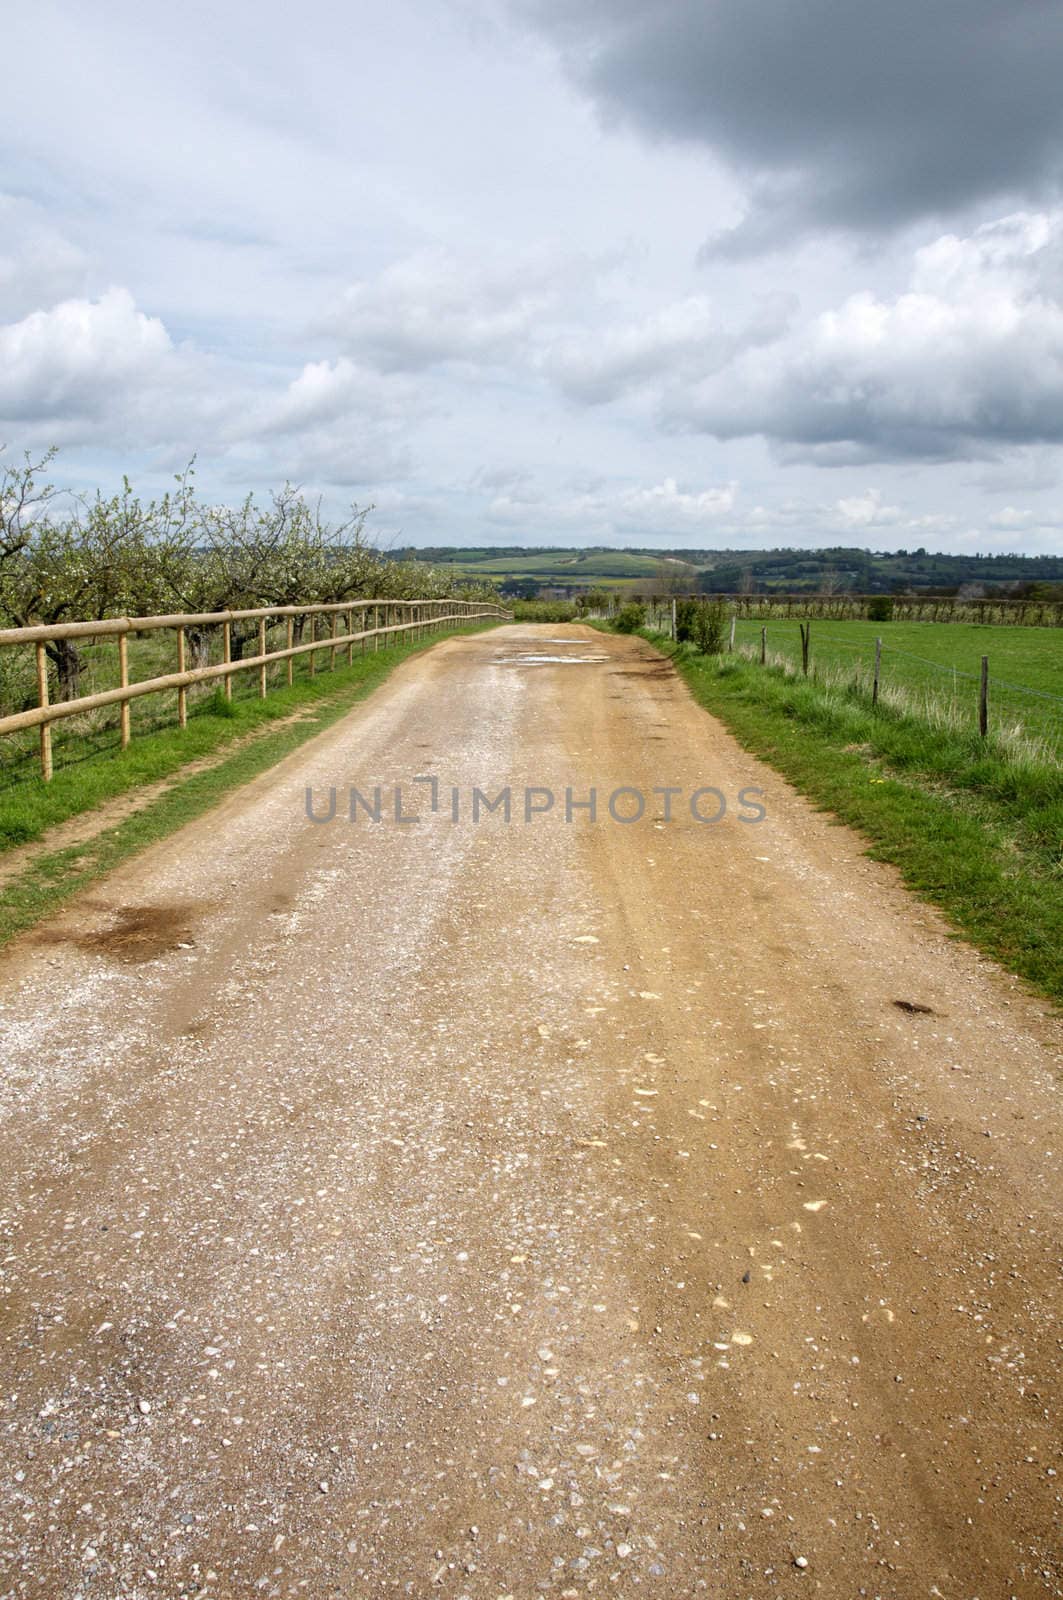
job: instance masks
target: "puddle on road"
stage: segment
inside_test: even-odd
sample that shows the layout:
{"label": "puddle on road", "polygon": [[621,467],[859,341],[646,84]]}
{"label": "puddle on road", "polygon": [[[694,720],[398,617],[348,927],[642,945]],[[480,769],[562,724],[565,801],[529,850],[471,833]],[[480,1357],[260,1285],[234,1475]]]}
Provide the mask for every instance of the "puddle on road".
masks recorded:
{"label": "puddle on road", "polygon": [[583,664],[607,661],[609,657],[604,654],[583,655],[561,654],[529,654],[515,656],[497,657],[496,661],[500,664],[523,666],[546,664]]}

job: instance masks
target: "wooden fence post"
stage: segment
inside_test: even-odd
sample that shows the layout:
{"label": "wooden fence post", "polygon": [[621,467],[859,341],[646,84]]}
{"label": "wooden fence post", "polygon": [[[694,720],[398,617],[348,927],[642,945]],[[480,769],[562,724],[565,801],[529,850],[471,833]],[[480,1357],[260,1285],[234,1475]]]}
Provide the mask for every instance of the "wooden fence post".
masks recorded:
{"label": "wooden fence post", "polygon": [[807,678],[809,669],[810,631],[811,624],[810,620],[805,623],[799,623],[802,649],[802,667],[803,675]]}
{"label": "wooden fence post", "polygon": [[[122,632],[118,637],[120,688],[127,688],[129,684],[128,653],[128,635]],[[121,748],[126,749],[130,742],[131,730],[130,706],[128,701],[122,701],[120,709]]]}
{"label": "wooden fence post", "polygon": [[733,653],[735,644],[736,620],[737,620],[736,613],[732,613],[730,621],[729,639],[728,646],[728,651]]}
{"label": "wooden fence post", "polygon": [[982,656],[981,661],[980,691],[979,700],[979,730],[982,738],[986,738],[988,730],[988,692],[989,660],[988,656]]}
{"label": "wooden fence post", "polygon": [[766,626],[762,626],[761,633],[761,644],[760,661],[762,665],[766,665]]}
{"label": "wooden fence post", "polygon": [[[223,625],[223,662],[228,665],[231,661],[231,624],[228,620]],[[225,699],[231,702],[233,693],[231,674],[225,673],[223,679]]]}
{"label": "wooden fence post", "polygon": [[872,697],[872,708],[876,707],[878,702],[881,658],[882,641],[880,637],[876,637]]}
{"label": "wooden fence post", "polygon": [[[49,705],[46,647],[41,641],[36,643],[36,663],[38,703],[42,709]],[[50,782],[53,775],[50,723],[42,723],[40,727],[40,756],[43,781]]]}
{"label": "wooden fence post", "polygon": [[[179,627],[177,631],[177,661],[179,674],[186,671],[186,636],[184,627]],[[185,728],[187,724],[187,688],[183,686],[178,688],[178,719],[180,728]]]}
{"label": "wooden fence post", "polygon": [[[221,683],[226,701],[234,700],[233,680],[240,671],[257,671],[260,697],[267,698],[270,686],[270,664],[284,659],[289,684],[293,684],[295,654],[307,656],[311,677],[315,674],[317,649],[329,649],[333,664],[343,641],[347,644],[348,663],[353,663],[354,615],[359,607],[359,639],[364,653],[368,636],[373,638],[375,649],[386,647],[392,635],[427,641],[446,624],[482,618],[513,620],[502,608],[465,601],[435,599],[340,603],[333,607],[305,608],[269,607],[205,614],[103,619],[21,629],[0,629],[0,645],[35,646],[37,705],[9,715],[0,715],[0,730],[6,733],[38,728],[42,781],[53,779],[52,722],[88,711],[119,706],[121,749],[131,745],[131,701],[153,694],[176,693],[179,727],[187,727],[189,689],[200,682]],[[50,702],[48,641],[92,637],[115,637],[118,647],[118,687],[58,703]],[[129,637],[168,628],[177,633],[177,670],[131,682]],[[197,639],[204,638],[203,629],[222,628],[221,660],[213,663],[208,658],[203,666],[189,667],[188,631],[191,626],[198,630]],[[234,658],[232,626],[251,623],[245,642],[257,637],[257,651],[242,648]],[[270,647],[269,632],[278,622],[285,616],[287,648]],[[296,615],[310,622],[309,640],[296,644]],[[316,623],[318,614],[331,618],[331,630],[318,638]],[[340,616],[346,617],[347,634],[341,632]]]}

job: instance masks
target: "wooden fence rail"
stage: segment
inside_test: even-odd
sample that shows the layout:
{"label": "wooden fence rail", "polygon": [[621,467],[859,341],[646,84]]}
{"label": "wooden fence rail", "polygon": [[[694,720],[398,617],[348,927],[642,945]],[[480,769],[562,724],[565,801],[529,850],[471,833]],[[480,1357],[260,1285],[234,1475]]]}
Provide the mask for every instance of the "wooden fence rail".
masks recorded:
{"label": "wooden fence rail", "polygon": [[[260,698],[268,693],[267,673],[271,663],[286,663],[288,684],[292,683],[294,658],[307,654],[312,675],[317,653],[327,649],[333,666],[339,649],[346,648],[348,663],[352,662],[354,646],[372,640],[374,650],[389,639],[478,620],[512,620],[512,613],[497,605],[480,601],[372,599],[304,606],[283,606],[209,613],[107,619],[0,630],[0,646],[34,646],[38,706],[0,718],[0,734],[10,734],[38,726],[40,730],[40,760],[44,781],[52,779],[51,726],[55,721],[119,704],[122,748],[131,742],[129,702],[142,696],[177,690],[179,726],[187,725],[187,689],[197,683],[222,680],[226,697],[231,699],[234,674],[258,670]],[[61,640],[92,640],[115,636],[119,652],[119,687],[87,695],[52,702],[49,694],[47,644]],[[129,681],[128,636],[167,629],[176,631],[177,672],[138,681]],[[187,629],[221,628],[224,659],[219,663],[193,668],[186,667]],[[232,658],[232,624],[258,621],[256,654]],[[267,649],[266,629],[270,621],[287,621],[287,647],[271,651]],[[296,618],[310,621],[310,640],[294,643]],[[329,632],[317,636],[317,617],[329,620]],[[355,628],[354,619],[359,612],[361,621],[373,625]],[[340,617],[346,618],[346,631],[339,631]]]}

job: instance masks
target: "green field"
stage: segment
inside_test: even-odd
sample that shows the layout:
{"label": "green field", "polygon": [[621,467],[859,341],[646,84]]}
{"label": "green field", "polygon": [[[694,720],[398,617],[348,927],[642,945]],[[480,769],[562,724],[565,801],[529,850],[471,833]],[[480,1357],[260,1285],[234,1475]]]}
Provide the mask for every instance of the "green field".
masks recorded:
{"label": "green field", "polygon": [[463,578],[479,578],[500,583],[507,580],[532,580],[545,587],[570,589],[576,593],[592,588],[619,589],[637,586],[638,581],[660,580],[663,570],[686,574],[686,581],[693,584],[694,570],[681,562],[633,552],[559,549],[530,552],[516,551],[510,554],[466,548],[432,553],[432,564],[456,571]]}
{"label": "green field", "polygon": [[[977,727],[979,678],[982,655],[989,657],[990,730],[1023,730],[1063,756],[1063,633],[1060,629],[944,623],[811,622],[811,663],[814,671],[857,682],[866,689],[872,679],[876,637],[882,638],[881,692],[888,702],[892,694],[908,697],[914,709],[924,708],[931,717],[959,727]],[[802,656],[797,622],[772,621],[767,624],[768,654],[799,665]],[[739,620],[735,637],[738,647],[760,652],[761,624]]]}
{"label": "green field", "polygon": [[1003,597],[1024,595],[1031,605],[1063,602],[1063,556],[981,555],[943,555],[921,549],[878,553],[850,547],[743,550],[684,548],[681,542],[670,546],[663,543],[658,547],[551,547],[547,545],[503,547],[408,546],[399,555],[460,573],[461,577],[534,581],[546,587],[576,590],[603,587],[613,590],[672,592],[669,580],[680,577],[682,592],[750,593],[755,596],[902,594],[932,591],[951,596],[967,585],[972,596]]}

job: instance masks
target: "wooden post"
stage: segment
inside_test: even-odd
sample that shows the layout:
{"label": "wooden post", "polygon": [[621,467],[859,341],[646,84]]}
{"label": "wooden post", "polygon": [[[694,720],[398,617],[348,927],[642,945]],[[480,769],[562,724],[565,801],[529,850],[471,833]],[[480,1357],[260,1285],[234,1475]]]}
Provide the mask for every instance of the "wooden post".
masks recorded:
{"label": "wooden post", "polygon": [[[177,631],[177,656],[178,672],[183,673],[186,669],[186,636],[184,627],[180,627]],[[180,728],[185,728],[187,724],[187,687],[179,687],[178,692],[178,719]]]}
{"label": "wooden post", "polygon": [[348,666],[353,665],[353,640],[350,635],[353,635],[353,610],[348,610],[346,614],[346,631],[348,635],[347,656],[347,662]]}
{"label": "wooden post", "polygon": [[766,626],[762,626],[761,633],[761,645],[760,660],[762,665],[766,665]]}
{"label": "wooden post", "polygon": [[[316,613],[310,612],[310,642],[312,645],[316,638]],[[311,648],[308,653],[309,673],[311,677],[315,676],[316,671],[315,660],[315,651]]]}
{"label": "wooden post", "polygon": [[671,637],[674,642],[677,638],[677,606],[676,599],[673,597],[671,601]]}
{"label": "wooden post", "polygon": [[[123,632],[118,638],[120,687],[127,688],[129,684],[128,655],[128,636]],[[130,705],[128,701],[122,701],[120,707],[121,748],[128,748],[131,736]]]}
{"label": "wooden post", "polygon": [[[288,649],[292,649],[294,645],[294,618],[290,615],[287,619],[286,636]],[[292,687],[294,676],[294,658],[289,656],[286,663],[287,671],[287,685]]]}
{"label": "wooden post", "polygon": [[[38,703],[41,708],[48,707],[49,701],[46,648],[43,642],[36,642],[36,663]],[[53,771],[50,724],[42,723],[40,727],[40,756],[43,782],[51,782]]]}
{"label": "wooden post", "polygon": [[874,668],[872,698],[872,706],[876,707],[878,702],[882,641],[880,637],[876,637],[875,648]]}
{"label": "wooden post", "polygon": [[[332,611],[331,616],[331,637],[334,641],[338,635],[338,613]],[[334,642],[330,651],[329,665],[331,670],[335,670],[337,648]]]}
{"label": "wooden post", "polygon": [[799,623],[802,649],[802,669],[804,677],[808,677],[809,667],[810,632],[811,624],[810,620],[805,623]]}
{"label": "wooden post", "polygon": [[[259,629],[258,634],[260,655],[266,655],[266,619],[262,617],[259,621]],[[264,662],[259,670],[259,686],[260,698],[266,698],[267,692],[267,668]]]}
{"label": "wooden post", "polygon": [[[227,620],[223,625],[223,662],[227,664],[231,663],[231,623]],[[233,693],[232,684],[232,675],[227,673],[223,677],[225,699],[231,702]]]}
{"label": "wooden post", "polygon": [[989,667],[988,656],[982,656],[981,661],[980,694],[979,699],[979,730],[982,738],[987,737],[988,727],[988,689]]}
{"label": "wooden post", "polygon": [[730,624],[728,651],[733,653],[735,644],[736,621],[737,617],[736,613],[732,613]]}

